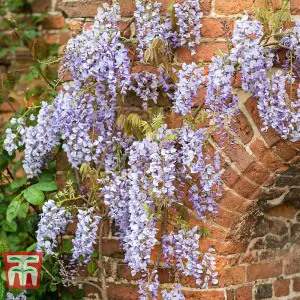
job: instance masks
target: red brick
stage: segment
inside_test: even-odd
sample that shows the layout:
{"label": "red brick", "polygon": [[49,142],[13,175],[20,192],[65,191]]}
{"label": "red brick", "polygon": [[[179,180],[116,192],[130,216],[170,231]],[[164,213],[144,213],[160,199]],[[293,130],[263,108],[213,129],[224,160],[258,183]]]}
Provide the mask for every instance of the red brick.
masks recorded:
{"label": "red brick", "polygon": [[253,264],[248,266],[247,271],[247,281],[251,282],[252,281],[259,279],[264,279],[268,278],[277,277],[281,275],[282,273],[282,262],[271,262],[273,263],[257,264]]}
{"label": "red brick", "polygon": [[43,29],[60,29],[66,25],[66,23],[64,17],[60,15],[49,15],[45,17],[42,22]]}
{"label": "red brick", "polygon": [[219,43],[221,42],[217,43],[200,43],[202,44],[196,46],[196,54],[192,56],[188,47],[185,46],[178,49],[177,53],[178,59],[181,62],[186,62],[188,63],[193,62],[197,62],[202,59],[202,60],[207,61],[211,61],[211,58],[215,55],[218,50],[220,50],[225,53],[227,52],[227,48],[225,43]]}
{"label": "red brick", "polygon": [[[119,240],[115,239],[103,239],[102,243],[102,247],[103,255],[108,256],[114,256],[121,257],[124,251],[120,248],[120,244]],[[96,247],[98,247],[97,244]]]}
{"label": "red brick", "polygon": [[245,267],[238,266],[240,267],[225,268],[220,270],[219,273],[219,277],[218,275],[219,282],[218,287],[225,287],[227,286],[239,284],[244,282],[245,280]]}
{"label": "red brick", "polygon": [[238,174],[230,167],[225,170],[225,171],[222,175],[222,179],[224,182],[228,187],[232,187],[234,184],[239,178]]}
{"label": "red brick", "polygon": [[242,145],[238,144],[231,144],[231,136],[228,136],[223,140],[220,139],[224,137],[223,133],[222,135],[216,135],[216,133],[213,137],[216,142],[224,148],[223,150],[226,154],[232,161],[236,163],[236,165],[241,172],[243,172],[254,162],[254,158],[248,153]]}
{"label": "red brick", "polygon": [[277,132],[271,128],[266,131],[267,132],[262,132],[261,129],[263,126],[262,120],[261,120],[257,106],[257,100],[253,98],[250,98],[246,101],[245,106],[246,108],[250,114],[255,124],[263,137],[269,146],[272,146],[281,139]]}
{"label": "red brick", "polygon": [[269,179],[270,175],[266,168],[259,163],[258,162],[254,162],[244,173],[244,175],[251,180],[259,185],[261,185],[267,181]]}
{"label": "red brick", "polygon": [[224,34],[222,23],[222,21],[226,21],[230,28],[233,29],[233,24],[232,20],[228,19],[221,19],[205,18],[207,19],[202,19],[201,24],[202,22],[201,35],[204,37],[209,38],[213,38],[222,37]]}
{"label": "red brick", "polygon": [[217,224],[221,226],[226,228],[230,228],[237,222],[238,218],[240,215],[236,213],[230,211],[224,210],[220,205],[218,208],[218,215],[215,221]]}
{"label": "red brick", "polygon": [[212,226],[212,228],[208,228],[210,231],[211,232],[209,236],[211,239],[220,240],[218,241],[223,240],[227,237],[228,232],[224,229]]}
{"label": "red brick", "polygon": [[238,131],[238,135],[241,140],[244,144],[246,144],[251,141],[252,138],[254,134],[252,128],[245,115],[241,112],[239,112],[239,114],[236,118]]}
{"label": "red brick", "polygon": [[68,32],[69,31],[60,31],[58,37],[58,43],[61,45],[66,44],[70,38],[70,36]]}
{"label": "red brick", "polygon": [[193,291],[186,291],[184,290],[183,292],[186,298],[187,299],[192,300],[223,300],[225,299],[223,291],[207,291],[203,290]]}
{"label": "red brick", "polygon": [[241,177],[233,186],[232,188],[240,195],[245,198],[249,199],[253,198],[252,197],[258,189],[258,186],[252,183],[247,179],[245,177]]}
{"label": "red brick", "polygon": [[204,15],[209,15],[211,12],[212,6],[211,2],[212,4],[212,0],[200,0],[200,8],[202,11]]}
{"label": "red brick", "polygon": [[108,295],[109,299],[128,300],[134,300],[138,299],[139,295],[138,293],[138,289],[136,285],[122,284],[109,283],[107,291],[108,291]]}
{"label": "red brick", "polygon": [[300,0],[291,0],[290,3],[290,5],[291,13],[295,15],[300,14]]}
{"label": "red brick", "polygon": [[293,279],[293,291],[298,292],[300,292],[300,277],[297,277]]}
{"label": "red brick", "polygon": [[294,158],[298,153],[298,152],[294,147],[293,149],[293,144],[285,141],[284,141],[277,143],[275,147],[275,151],[274,152],[283,160],[287,162]]}
{"label": "red brick", "polygon": [[284,167],[285,165],[279,158],[278,156],[274,154],[271,150],[266,148],[264,144],[260,139],[256,139],[250,146],[251,149],[259,161],[269,170],[273,172],[277,171],[279,169]]}
{"label": "red brick", "polygon": [[236,195],[229,191],[226,191],[223,196],[219,203],[222,207],[228,210],[238,213],[242,213],[246,211],[249,207],[251,203],[246,199],[240,196]]}
{"label": "red brick", "polygon": [[51,0],[34,0],[32,3],[32,12],[37,13],[46,12],[50,10],[51,8]]}
{"label": "red brick", "polygon": [[274,283],[274,292],[276,297],[286,296],[289,295],[289,290],[290,280],[288,279],[284,279],[286,280],[276,280]]}
{"label": "red brick", "polygon": [[300,257],[300,253],[298,249],[298,251],[299,253],[288,253],[285,258],[284,263],[284,274],[289,275],[300,273],[300,263],[299,265]]}
{"label": "red brick", "polygon": [[[111,4],[112,1],[96,0],[77,0],[73,1],[61,1],[58,6],[59,9],[63,11],[67,14],[69,18],[88,17],[94,17],[97,13],[99,7],[102,7],[103,3],[107,2],[107,3]],[[124,17],[128,17],[132,16],[135,9],[135,1],[133,0],[120,0],[120,5],[121,15]]]}
{"label": "red brick", "polygon": [[280,205],[274,208],[268,212],[266,213],[269,215],[278,217],[289,218],[291,219],[294,218],[295,214],[297,213],[297,209],[293,206],[283,205],[285,204],[281,205]]}
{"label": "red brick", "polygon": [[252,286],[250,285],[246,286],[243,286],[236,289],[235,294],[235,299],[238,300],[252,300]]}
{"label": "red brick", "polygon": [[[217,14],[227,15],[232,14],[243,13],[241,12],[247,11],[252,12],[253,8],[260,7],[265,7],[266,3],[264,0],[258,0],[254,1],[252,0],[245,0],[241,1],[237,0],[216,0],[215,5],[215,10]],[[272,0],[271,3],[273,8],[281,8],[282,4],[282,1]]]}

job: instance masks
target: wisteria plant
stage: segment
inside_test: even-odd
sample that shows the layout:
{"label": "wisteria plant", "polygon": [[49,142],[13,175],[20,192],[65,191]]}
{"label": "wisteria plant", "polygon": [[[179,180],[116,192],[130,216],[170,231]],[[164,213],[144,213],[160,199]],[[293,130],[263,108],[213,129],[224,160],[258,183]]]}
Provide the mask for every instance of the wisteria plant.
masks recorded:
{"label": "wisteria plant", "polygon": [[[118,3],[104,4],[95,18],[93,26],[69,41],[61,60],[60,78],[70,73],[72,81],[64,83],[55,99],[31,107],[8,123],[3,146],[8,155],[24,150],[23,167],[30,182],[40,181],[27,187],[12,203],[27,201],[37,208],[43,207],[37,228],[37,250],[42,251],[60,266],[59,275],[64,286],[80,286],[88,284],[98,289],[102,299],[108,299],[105,265],[107,259],[102,254],[102,240],[105,225],[110,219],[117,228],[120,244],[124,251],[124,260],[133,275],[142,274],[137,287],[141,299],[185,299],[181,283],[182,276],[193,276],[199,289],[218,284],[214,251],[211,247],[205,254],[200,249],[200,238],[207,233],[203,228],[191,226],[186,213],[195,215],[202,223],[212,224],[218,212],[218,200],[222,195],[222,173],[220,151],[228,142],[234,143],[236,129],[235,118],[238,113],[238,97],[232,85],[239,74],[243,89],[257,99],[259,112],[265,129],[273,128],[285,139],[298,140],[300,132],[300,87],[295,95],[292,88],[300,77],[300,22],[290,29],[281,29],[289,22],[285,6],[268,18],[264,18],[269,11],[257,10],[258,20],[252,20],[246,13],[236,24],[232,33],[224,23],[224,36],[227,41],[228,51],[214,56],[210,65],[201,62],[181,63],[176,54],[179,47],[187,47],[194,58],[201,40],[200,33],[202,13],[198,1],[190,0],[172,4],[164,16],[161,11],[161,3],[157,2],[136,0],[136,12],[124,30],[119,30],[120,12]],[[73,179],[61,191],[48,193],[45,201],[42,191],[51,192],[51,188],[41,188],[45,174],[62,152],[66,153]],[[174,284],[162,285],[159,281],[159,272],[162,267],[174,275]],[[68,250],[64,252],[64,236],[72,222],[77,227]],[[165,114],[181,116],[182,127],[169,126],[166,122]],[[287,52],[280,71],[273,71],[272,66],[279,66],[278,52],[281,48]],[[196,100],[201,87],[206,87],[207,91],[204,103],[200,107]],[[221,146],[216,149],[211,142],[213,134],[221,135]],[[80,276],[86,267],[98,282]],[[125,34],[131,25],[136,27],[131,36]],[[130,99],[135,99],[136,109],[129,108]],[[154,249],[158,251],[153,259]]]}

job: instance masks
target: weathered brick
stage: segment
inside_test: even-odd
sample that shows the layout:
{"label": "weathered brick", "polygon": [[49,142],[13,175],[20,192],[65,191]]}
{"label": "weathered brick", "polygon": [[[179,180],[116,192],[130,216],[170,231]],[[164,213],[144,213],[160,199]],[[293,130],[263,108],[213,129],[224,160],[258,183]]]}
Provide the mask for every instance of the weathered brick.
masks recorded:
{"label": "weathered brick", "polygon": [[239,214],[230,211],[224,210],[220,205],[218,208],[218,215],[215,221],[217,224],[226,228],[231,228],[234,223],[238,220]]}
{"label": "weathered brick", "polygon": [[219,278],[218,276],[219,282],[218,287],[222,287],[239,284],[244,282],[245,280],[245,267],[242,267],[240,266],[238,267],[224,268],[219,271]]}
{"label": "weathered brick", "polygon": [[291,13],[295,15],[300,14],[300,0],[291,0],[290,3],[290,5]]}
{"label": "weathered brick", "polygon": [[34,0],[32,3],[32,11],[35,13],[40,13],[49,11],[51,8],[51,0]]}
{"label": "weathered brick", "polygon": [[276,280],[274,283],[274,293],[276,297],[286,296],[289,295],[289,289],[290,281],[289,279],[286,279],[282,280]]}
{"label": "weathered brick", "polygon": [[[96,0],[81,0],[69,1],[63,0],[58,5],[59,9],[66,13],[69,18],[88,17],[94,17],[97,13],[99,7],[102,7],[103,3],[107,2],[111,4],[112,1]],[[135,0],[120,0],[120,5],[121,15],[124,17],[128,17],[132,16],[135,9]]]}
{"label": "weathered brick", "polygon": [[286,142],[287,141],[283,141],[276,144],[274,152],[277,155],[283,160],[287,162],[293,159],[298,153],[298,151],[294,148],[293,147],[292,143]]}
{"label": "weathered brick", "polygon": [[264,166],[257,162],[254,162],[254,163],[250,165],[244,173],[245,176],[254,182],[259,185],[261,185],[267,181],[269,179],[270,175],[270,174]]}
{"label": "weathered brick", "polygon": [[227,25],[228,23],[230,29],[233,29],[233,21],[229,19],[222,19],[204,18],[206,19],[202,19],[201,24],[202,22],[201,34],[203,37],[210,38],[215,38],[223,36],[224,34],[222,22],[227,22]]}
{"label": "weathered brick", "polygon": [[136,285],[122,284],[109,283],[107,291],[108,291],[108,295],[109,299],[128,300],[134,300],[138,299],[139,296],[137,287]]}
{"label": "weathered brick", "polygon": [[246,108],[250,114],[255,124],[263,137],[269,146],[272,146],[280,140],[280,135],[271,128],[269,129],[265,132],[261,131],[261,129],[263,126],[262,120],[261,120],[257,106],[257,100],[253,98],[250,98],[246,101],[245,106]]}
{"label": "weathered brick", "polygon": [[264,279],[268,278],[277,277],[282,274],[282,262],[280,261],[278,262],[273,262],[261,264],[253,264],[248,266],[247,271],[247,281],[251,282],[252,281],[259,279]]}
{"label": "weathered brick", "polygon": [[238,134],[239,137],[244,144],[246,144],[251,141],[252,138],[254,134],[251,126],[245,115],[240,111],[238,116],[235,118],[237,122]]}
{"label": "weathered brick", "polygon": [[195,46],[196,54],[192,56],[188,47],[185,46],[178,49],[177,52],[178,60],[184,62],[188,63],[193,62],[197,62],[201,59],[205,61],[211,61],[212,56],[219,50],[226,53],[227,52],[227,48],[225,43],[218,42],[216,43],[200,43],[202,44]]}
{"label": "weathered brick", "polygon": [[298,292],[300,292],[300,277],[295,277],[293,280],[293,291]]}
{"label": "weathered brick", "polygon": [[228,210],[239,213],[242,213],[247,210],[251,203],[246,199],[240,196],[238,196],[229,191],[226,191],[223,196],[219,203],[222,207]]}
{"label": "weathered brick", "polygon": [[262,285],[258,285],[257,288],[256,292],[255,297],[256,300],[267,299],[268,299],[272,298],[273,294],[272,288],[272,284],[260,284]]}
{"label": "weathered brick", "polygon": [[235,299],[238,300],[252,300],[252,286],[250,285],[246,285],[248,286],[242,286],[236,289],[235,294]]}
{"label": "weathered brick", "polygon": [[230,167],[225,170],[225,171],[222,175],[222,179],[224,182],[228,187],[232,187],[236,182],[239,178],[238,174]]}
{"label": "weathered brick", "polygon": [[42,24],[43,29],[59,29],[63,28],[66,24],[64,17],[60,15],[48,15],[43,19]]}
{"label": "weathered brick", "polygon": [[211,13],[212,5],[212,0],[200,0],[200,7],[204,15],[209,15]]}
{"label": "weathered brick", "polygon": [[[253,8],[258,7],[265,7],[266,3],[264,0],[255,0],[257,1],[249,0],[240,1],[236,0],[216,0],[215,5],[215,9],[217,14],[227,15],[240,13],[244,11],[248,11],[251,12]],[[272,0],[271,3],[274,8],[281,8],[282,4],[282,1],[280,1]]]}
{"label": "weathered brick", "polygon": [[[293,274],[300,273],[300,266],[299,262],[300,258],[300,253],[290,253],[288,254],[284,261],[284,274],[289,275]],[[299,252],[299,250],[297,251]]]}
{"label": "weathered brick", "polygon": [[225,299],[224,292],[222,291],[206,291],[202,290],[194,291],[188,291],[184,290],[183,292],[186,298],[186,299],[201,300],[213,300],[211,299],[218,300],[223,300]]}
{"label": "weathered brick", "polygon": [[80,33],[81,33],[82,30],[85,23],[80,21],[69,20],[67,23],[68,29],[69,29],[69,33],[71,37],[74,37]]}
{"label": "weathered brick", "polygon": [[294,206],[290,206],[286,205],[282,204],[284,205],[280,205],[274,208],[268,212],[266,213],[269,215],[279,217],[288,218],[293,219],[297,212],[297,210]]}
{"label": "weathered brick", "polygon": [[[119,240],[115,239],[103,239],[102,242],[102,247],[103,255],[108,256],[117,257],[121,257],[124,251],[121,249]],[[97,245],[96,246],[97,248]]]}
{"label": "weathered brick", "polygon": [[250,147],[253,152],[257,158],[268,170],[273,171],[273,172],[285,167],[285,165],[271,150],[266,148],[262,140],[258,139],[255,140],[255,141],[251,143]]}
{"label": "weathered brick", "polygon": [[255,193],[258,188],[258,186],[252,183],[247,179],[245,177],[241,177],[233,186],[232,188],[240,195],[245,198],[251,199]]}

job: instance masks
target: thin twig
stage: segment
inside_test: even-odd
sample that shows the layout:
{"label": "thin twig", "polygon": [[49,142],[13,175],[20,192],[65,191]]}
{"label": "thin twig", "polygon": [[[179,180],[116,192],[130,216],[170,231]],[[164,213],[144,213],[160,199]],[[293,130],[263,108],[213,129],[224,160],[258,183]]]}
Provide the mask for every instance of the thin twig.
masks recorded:
{"label": "thin twig", "polygon": [[10,171],[8,167],[7,166],[6,170],[9,175],[10,176],[12,180],[14,180],[14,176],[13,175]]}
{"label": "thin twig", "polygon": [[75,281],[74,284],[77,285],[82,284],[86,284],[94,287],[98,289],[102,295],[102,289],[96,284],[89,281]]}
{"label": "thin twig", "polygon": [[100,224],[99,234],[98,237],[99,237],[98,246],[99,257],[98,260],[99,276],[101,281],[101,287],[102,285],[101,291],[101,295],[103,300],[108,300],[107,290],[106,279],[106,274],[103,260],[102,245],[102,239],[104,228],[104,224],[105,220],[108,215],[109,211],[109,208],[106,208],[106,210],[104,214],[101,219]]}

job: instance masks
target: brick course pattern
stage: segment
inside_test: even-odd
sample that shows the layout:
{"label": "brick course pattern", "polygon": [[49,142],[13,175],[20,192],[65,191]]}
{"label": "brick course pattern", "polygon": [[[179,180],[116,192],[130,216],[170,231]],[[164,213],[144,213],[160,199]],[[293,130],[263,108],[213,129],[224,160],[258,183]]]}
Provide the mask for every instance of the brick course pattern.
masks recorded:
{"label": "brick course pattern", "polygon": [[[215,246],[219,275],[219,284],[206,290],[200,290],[192,278],[182,278],[183,290],[187,299],[200,300],[241,300],[280,299],[285,300],[300,299],[300,158],[300,143],[293,143],[281,140],[279,136],[271,130],[262,133],[260,129],[262,122],[258,115],[256,99],[247,98],[245,94],[239,92],[241,113],[238,118],[239,134],[239,144],[227,148],[221,153],[224,159],[223,166],[224,195],[219,204],[219,214],[211,228],[211,237],[199,240],[202,251],[211,246]],[[204,15],[202,31],[203,41],[197,48],[197,55],[191,57],[187,48],[178,49],[178,60],[188,62],[202,60],[209,61],[218,49],[226,52],[226,46],[220,28],[220,22],[225,19],[232,29],[236,18],[246,9],[249,13],[253,8],[265,6],[266,1],[260,0],[249,1],[223,0],[200,0]],[[123,254],[113,227],[108,227],[103,242],[103,251],[107,258],[108,287],[109,299],[137,299],[137,282],[139,275],[132,277],[128,268],[122,262]],[[92,18],[103,1],[69,0],[59,0],[56,5],[65,14],[70,36],[74,36],[91,25]],[[134,12],[134,0],[120,0],[122,15],[121,28]],[[44,21],[46,28],[51,27],[58,30],[63,22],[59,16]],[[290,8],[294,18],[300,17],[300,0],[291,0]],[[164,283],[172,282],[173,276],[163,269],[159,269],[160,280]],[[96,299],[97,290],[87,286],[86,291],[86,299]],[[181,121],[171,115],[166,118],[170,126],[177,126]],[[193,211],[189,209],[190,223],[197,224]],[[45,9],[47,1],[38,1],[37,9]],[[280,8],[281,1],[271,0],[272,5]],[[59,172],[59,180],[62,185],[64,178],[63,171]],[[217,147],[218,139],[217,135],[211,143]],[[127,105],[134,105],[134,96]],[[164,1],[164,7],[167,7],[170,1]],[[240,87],[237,81],[236,88]]]}

